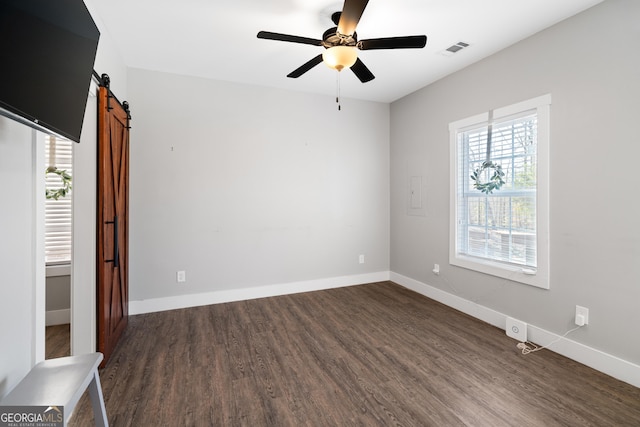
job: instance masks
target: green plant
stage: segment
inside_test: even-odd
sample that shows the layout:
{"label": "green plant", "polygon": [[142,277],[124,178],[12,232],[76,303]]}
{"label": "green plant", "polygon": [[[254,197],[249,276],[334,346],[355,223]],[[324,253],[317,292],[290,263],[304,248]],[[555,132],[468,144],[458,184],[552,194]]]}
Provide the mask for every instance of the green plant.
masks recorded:
{"label": "green plant", "polygon": [[72,179],[71,175],[68,174],[66,170],[58,170],[55,166],[51,166],[46,169],[45,174],[49,174],[51,173],[59,176],[62,182],[62,187],[56,190],[50,189],[46,189],[46,199],[52,199],[57,200],[61,197],[65,197],[71,191],[72,187],[71,183]]}
{"label": "green plant", "polygon": [[[505,182],[503,178],[505,174],[502,170],[501,166],[490,161],[484,161],[481,166],[476,169],[475,170],[470,177],[474,182],[474,188],[486,194],[490,194],[495,190],[500,189]],[[493,170],[493,173],[487,182],[482,182],[481,175],[488,170]]]}

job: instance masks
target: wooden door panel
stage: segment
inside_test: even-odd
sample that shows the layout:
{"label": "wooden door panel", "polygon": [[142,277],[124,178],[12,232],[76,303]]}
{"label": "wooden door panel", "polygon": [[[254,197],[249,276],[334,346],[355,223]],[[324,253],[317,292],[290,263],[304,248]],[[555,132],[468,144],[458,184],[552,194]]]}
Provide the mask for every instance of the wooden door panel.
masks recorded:
{"label": "wooden door panel", "polygon": [[97,280],[98,350],[104,354],[103,366],[107,362],[128,322],[128,257],[129,137],[129,113],[114,99],[110,97],[108,88],[101,87],[99,93],[98,175],[97,242]]}

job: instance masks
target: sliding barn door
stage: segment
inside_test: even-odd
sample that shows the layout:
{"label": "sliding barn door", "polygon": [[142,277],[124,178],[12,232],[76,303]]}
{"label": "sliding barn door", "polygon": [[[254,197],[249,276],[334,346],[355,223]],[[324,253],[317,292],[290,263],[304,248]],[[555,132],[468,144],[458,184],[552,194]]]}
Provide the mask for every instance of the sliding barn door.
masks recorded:
{"label": "sliding barn door", "polygon": [[129,220],[128,216],[129,192],[129,136],[128,113],[115,98],[109,98],[109,88],[100,87],[98,105],[98,160],[97,177],[98,185],[97,208],[97,304],[98,351],[104,354],[103,366],[107,362],[128,322],[128,252]]}

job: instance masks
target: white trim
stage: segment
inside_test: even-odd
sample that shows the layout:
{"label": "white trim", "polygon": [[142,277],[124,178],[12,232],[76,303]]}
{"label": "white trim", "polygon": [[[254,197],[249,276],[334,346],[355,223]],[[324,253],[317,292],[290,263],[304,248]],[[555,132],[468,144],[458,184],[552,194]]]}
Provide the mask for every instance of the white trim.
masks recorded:
{"label": "white trim", "polygon": [[65,324],[70,324],[71,318],[71,309],[62,309],[60,310],[52,310],[46,312],[46,318],[45,322],[46,326],[60,325]]}
{"label": "white trim", "polygon": [[449,124],[449,131],[452,132],[460,130],[468,127],[475,126],[482,124],[486,124],[489,118],[489,113],[482,113],[463,119],[458,120]]}
{"label": "white trim", "polygon": [[[632,385],[640,388],[640,366],[567,338],[560,340],[556,343],[550,345],[555,340],[561,337],[557,334],[547,331],[534,325],[528,324],[527,333],[529,340],[540,345],[549,345],[550,350]],[[506,325],[507,315],[462,298],[426,284],[394,272],[390,272],[390,280],[398,284],[476,318],[504,330]]]}
{"label": "white trim", "polygon": [[55,265],[46,265],[46,277],[56,277],[67,276],[71,275],[71,263]]}
{"label": "white trim", "polygon": [[97,176],[96,162],[97,156],[97,97],[88,97],[80,143],[74,145],[73,156],[74,184],[72,195],[73,199],[72,248],[71,301],[71,355],[78,355],[96,351],[97,346],[96,305],[96,209],[97,192],[96,188]]}
{"label": "white trim", "polygon": [[33,273],[32,282],[32,304],[33,314],[32,353],[31,365],[34,366],[45,359],[46,292],[45,249],[45,182],[44,134],[32,129],[32,171],[33,175],[32,190],[33,233],[32,240]]}
{"label": "white trim", "polygon": [[546,94],[541,96],[506,106],[505,107],[497,108],[493,111],[493,116],[494,120],[509,116],[515,114],[517,114],[524,111],[537,109],[543,106],[549,106],[552,100],[551,98],[551,94]]}
{"label": "white trim", "polygon": [[129,314],[132,315],[169,310],[238,301],[305,292],[329,289],[389,280],[389,271],[380,272],[305,281],[237,289],[225,290],[194,294],[182,295],[129,302]]}
{"label": "white trim", "polygon": [[490,119],[488,113],[483,113],[464,119],[458,120],[449,124],[450,170],[452,174],[450,181],[450,211],[452,215],[449,222],[449,264],[544,289],[550,289],[549,222],[549,173],[550,117],[551,94],[541,96],[496,109],[492,113],[493,121],[529,110],[535,110],[538,118],[537,171],[536,216],[537,222],[537,250],[538,264],[536,269],[522,268],[514,265],[475,258],[457,252],[458,232],[458,190],[460,174],[458,168],[458,131],[470,126],[475,126]]}

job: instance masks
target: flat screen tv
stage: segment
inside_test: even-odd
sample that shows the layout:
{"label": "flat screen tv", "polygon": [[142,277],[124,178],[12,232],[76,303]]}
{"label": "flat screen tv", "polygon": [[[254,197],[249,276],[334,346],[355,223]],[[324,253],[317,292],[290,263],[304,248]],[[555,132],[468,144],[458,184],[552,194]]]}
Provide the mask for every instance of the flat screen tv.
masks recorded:
{"label": "flat screen tv", "polygon": [[37,129],[79,142],[86,105],[100,33],[82,0],[0,0],[0,113]]}

